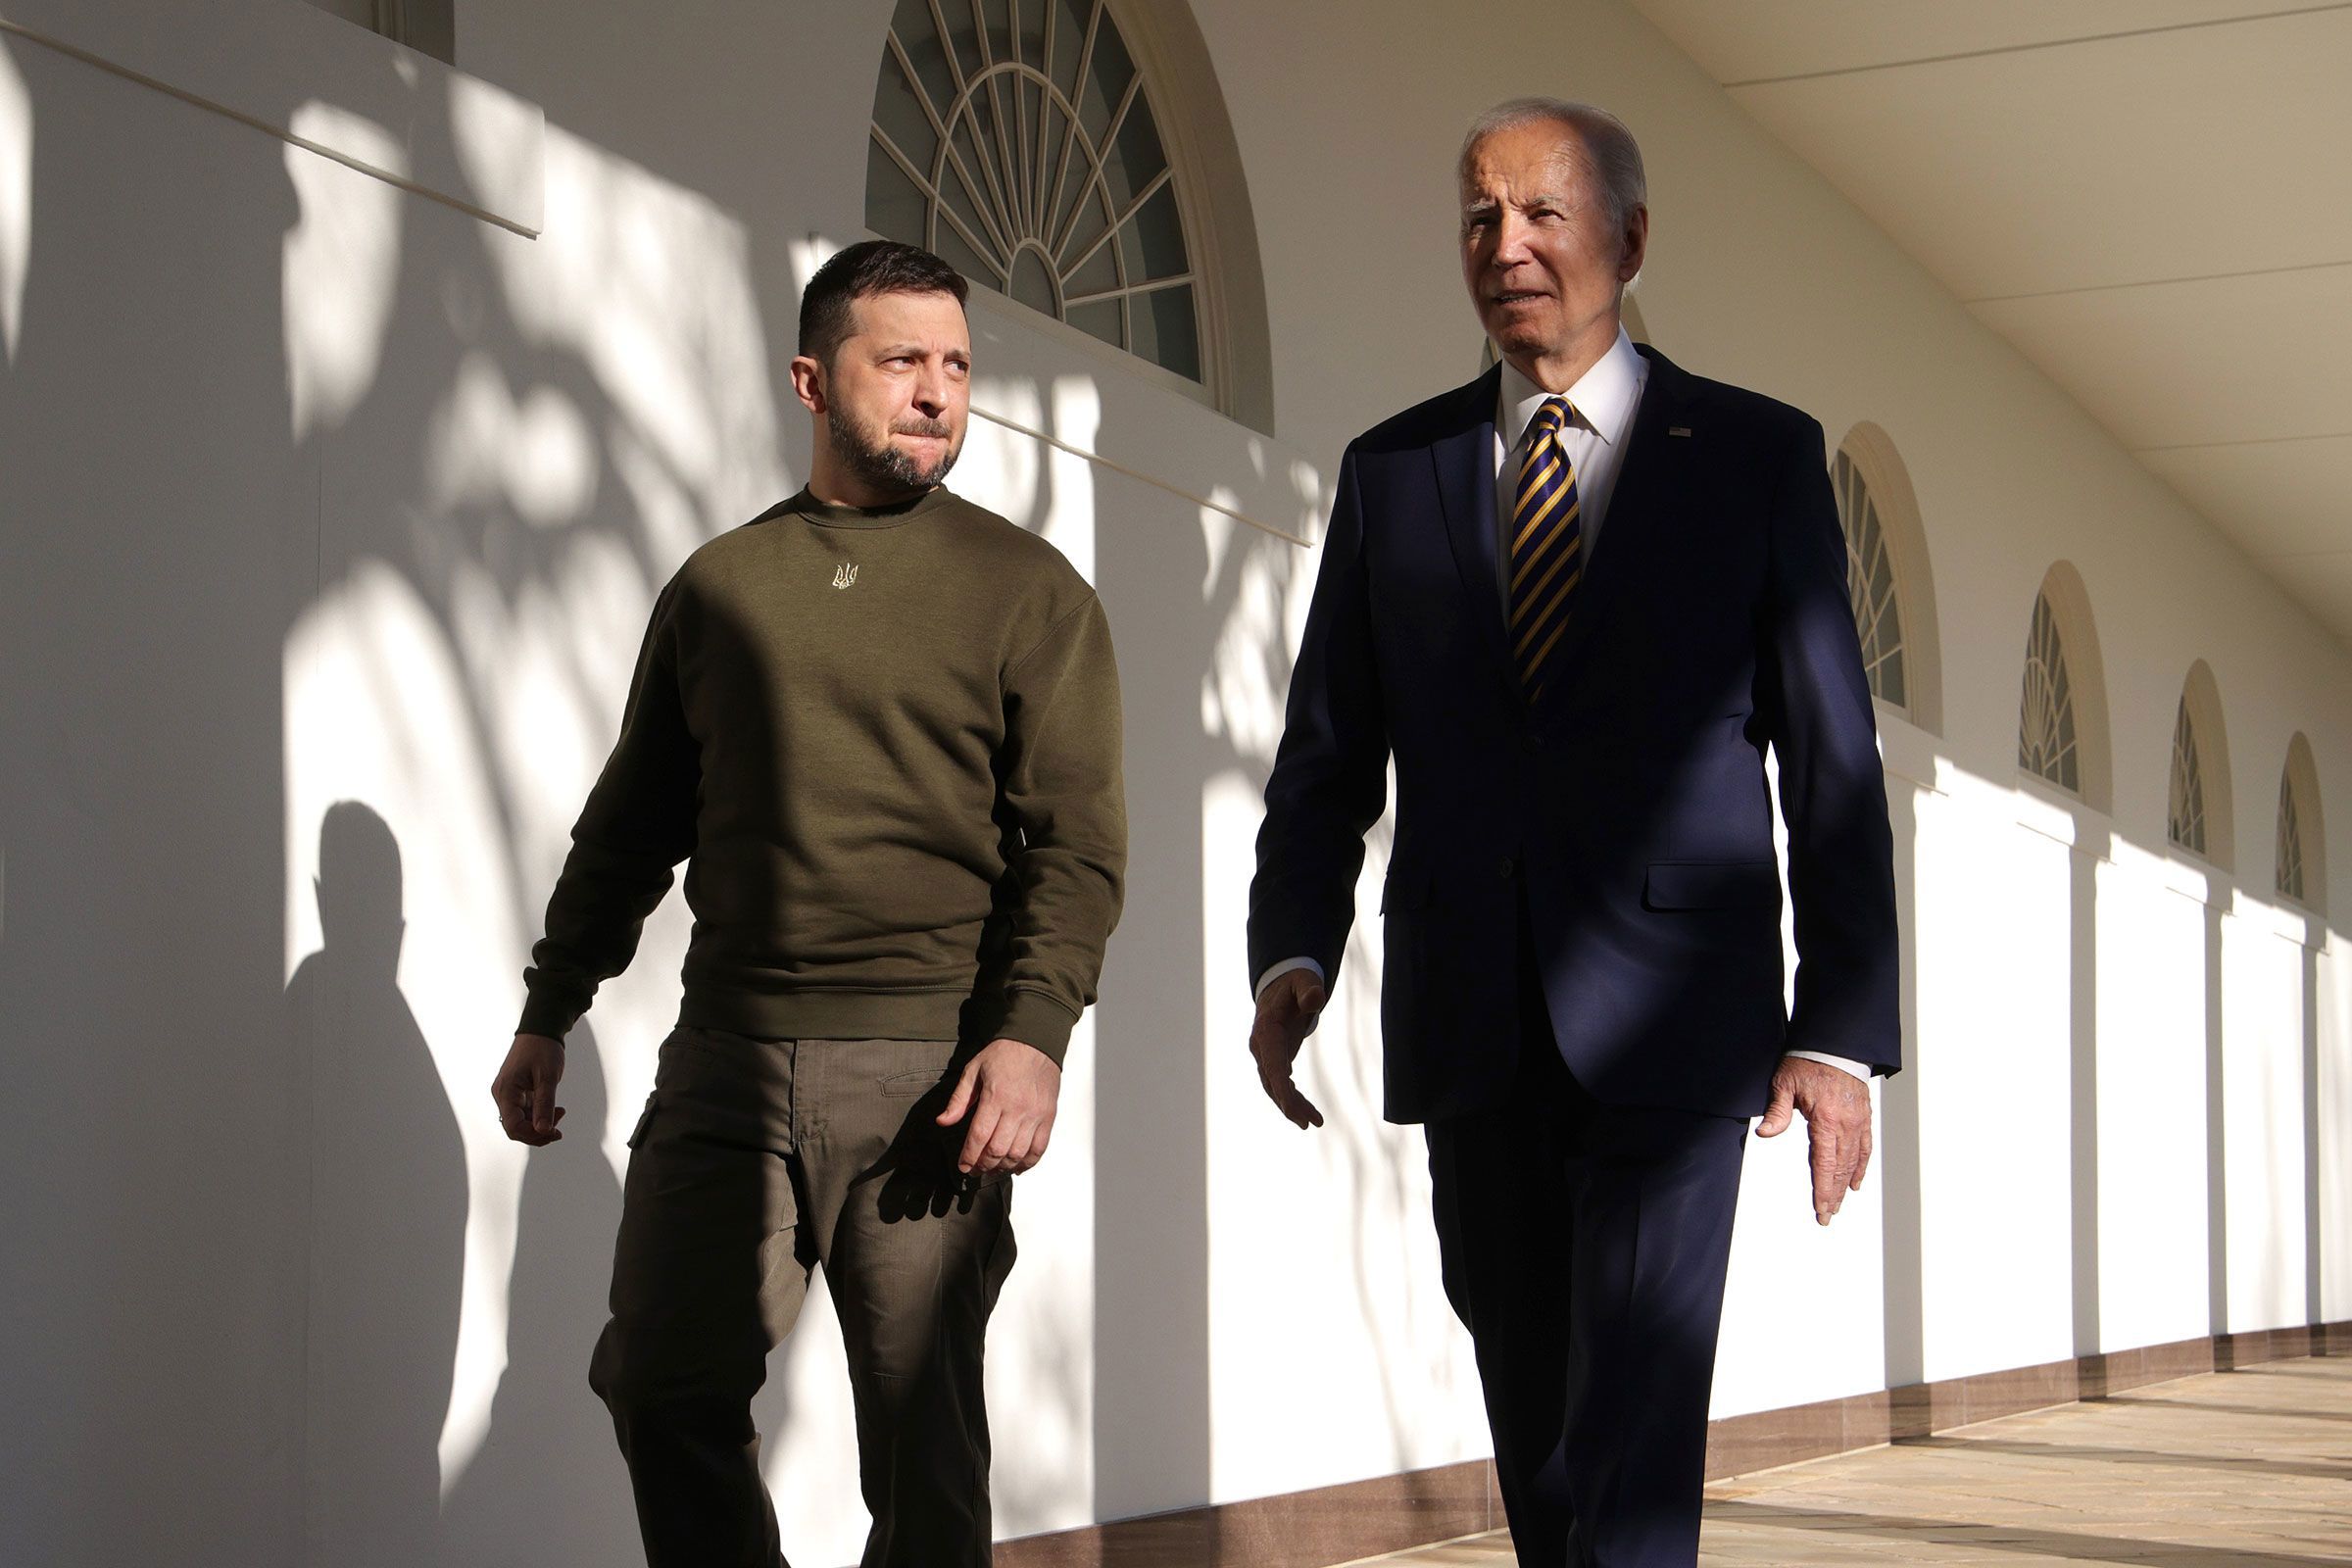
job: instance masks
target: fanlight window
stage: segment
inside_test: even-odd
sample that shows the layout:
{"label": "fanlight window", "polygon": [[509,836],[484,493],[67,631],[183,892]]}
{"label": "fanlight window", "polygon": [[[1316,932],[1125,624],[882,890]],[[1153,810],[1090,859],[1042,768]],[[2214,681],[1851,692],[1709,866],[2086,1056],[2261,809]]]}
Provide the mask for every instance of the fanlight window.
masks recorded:
{"label": "fanlight window", "polygon": [[1860,469],[1849,454],[1841,450],[1833,461],[1832,476],[1847,549],[1849,600],[1853,608],[1865,669],[1873,696],[1899,709],[1908,709],[1902,621],[1894,574],[1884,528]]}
{"label": "fanlight window", "polygon": [[2300,825],[2291,772],[2281,772],[2277,837],[2277,891],[2298,903],[2307,903]]}
{"label": "fanlight window", "polygon": [[2178,710],[2173,746],[2168,819],[2168,841],[2202,856],[2207,853],[2204,792],[2194,727],[2184,695]]}
{"label": "fanlight window", "polygon": [[901,0],[890,29],[874,101],[868,163],[867,220],[876,233],[931,249],[972,279],[1195,382],[1204,379],[1197,281],[1172,166],[1159,134],[1142,75],[1104,0]]}
{"label": "fanlight window", "polygon": [[2037,597],[2032,620],[2021,702],[2019,765],[2024,770],[2077,794],[2082,788],[2073,695],[2056,616],[2046,594]]}

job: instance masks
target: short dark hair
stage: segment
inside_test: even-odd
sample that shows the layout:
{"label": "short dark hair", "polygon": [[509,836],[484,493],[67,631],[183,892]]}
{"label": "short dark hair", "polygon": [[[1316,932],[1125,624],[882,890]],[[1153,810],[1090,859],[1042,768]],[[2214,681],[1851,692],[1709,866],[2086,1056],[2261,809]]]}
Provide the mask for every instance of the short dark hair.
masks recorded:
{"label": "short dark hair", "polygon": [[847,247],[822,264],[808,283],[801,301],[798,334],[798,352],[827,365],[852,328],[850,306],[854,300],[889,293],[946,293],[962,306],[969,292],[965,278],[942,259],[924,248],[889,240],[869,240]]}

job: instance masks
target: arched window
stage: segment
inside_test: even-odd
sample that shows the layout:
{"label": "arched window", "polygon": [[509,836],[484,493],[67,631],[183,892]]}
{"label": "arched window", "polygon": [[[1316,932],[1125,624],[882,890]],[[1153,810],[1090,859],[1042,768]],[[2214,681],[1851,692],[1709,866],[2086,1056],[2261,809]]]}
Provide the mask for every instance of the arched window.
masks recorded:
{"label": "arched window", "polygon": [[2172,754],[2168,815],[2168,841],[2203,857],[2206,853],[2205,799],[2195,730],[2185,693],[2178,708]]}
{"label": "arched window", "polygon": [[2316,768],[2308,740],[2299,732],[2291,738],[2280,780],[2277,831],[2275,886],[2278,893],[2315,912],[2326,912],[2325,836]]}
{"label": "arched window", "polygon": [[1847,548],[1847,586],[1857,627],[1864,666],[1872,696],[1901,710],[1909,707],[1903,620],[1893,561],[1877,508],[1859,466],[1848,451],[1840,449],[1832,463],[1832,478]]}
{"label": "arched window", "polygon": [[2112,809],[2112,769],[2100,642],[2082,576],[2069,562],[2058,561],[2049,567],[2036,594],[2029,626],[2020,703],[2019,764],[2021,771],[2080,799],[2083,805],[2103,812]]}
{"label": "arched window", "polygon": [[1924,527],[1908,472],[1889,435],[1874,422],[1861,421],[1847,432],[1831,461],[1831,482],[1846,544],[1849,594],[1869,686],[1875,700],[1918,727],[1935,733],[1940,725],[1940,682],[1933,576]]}
{"label": "arched window", "polygon": [[2021,702],[2019,767],[2070,792],[2082,794],[2082,782],[2071,679],[2056,612],[2046,591],[2036,598],[2032,619]]}
{"label": "arched window", "polygon": [[309,0],[317,7],[446,63],[454,63],[455,24],[453,0]]}
{"label": "arched window", "polygon": [[2170,768],[2167,840],[2226,871],[2233,868],[2233,811],[2226,716],[2215,679],[2207,662],[2198,659],[2189,668],[2177,710]]}
{"label": "arched window", "polygon": [[1105,0],[900,0],[889,31],[873,107],[866,202],[868,223],[879,234],[929,248],[980,283],[1200,386],[1210,381],[1189,199],[1154,111],[1152,90]]}
{"label": "arched window", "polygon": [[2299,820],[2291,775],[2282,769],[2278,810],[2276,860],[2277,891],[2297,903],[2306,902],[2306,890]]}

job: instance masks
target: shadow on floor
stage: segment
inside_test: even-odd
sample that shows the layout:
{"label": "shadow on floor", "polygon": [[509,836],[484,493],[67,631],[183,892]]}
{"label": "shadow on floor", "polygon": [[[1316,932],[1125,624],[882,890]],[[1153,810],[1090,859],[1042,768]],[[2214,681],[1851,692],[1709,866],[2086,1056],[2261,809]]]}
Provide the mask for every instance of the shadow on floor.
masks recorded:
{"label": "shadow on floor", "polygon": [[2323,1410],[2307,1408],[2287,1408],[2192,1399],[2173,1399],[2138,1394],[2109,1395],[2097,1402],[2106,1405],[2148,1406],[2196,1413],[2235,1414],[2274,1420],[2316,1420],[2352,1423],[2352,1410]]}
{"label": "shadow on floor", "polygon": [[2249,1475],[2293,1476],[2335,1481],[2352,1481],[2352,1462],[2304,1461],[2010,1440],[1936,1436],[1902,1440],[1895,1446],[1904,1448],[1951,1449],[1971,1454],[1996,1454],[2073,1464],[2080,1461],[2184,1468]]}
{"label": "shadow on floor", "polygon": [[2200,1545],[2021,1527],[2014,1524],[1986,1524],[1833,1510],[1804,1509],[1744,1500],[1710,1501],[1704,1513],[1712,1531],[1728,1526],[1747,1530],[1773,1528],[1846,1537],[1863,1536],[1919,1546],[1928,1544],[2091,1562],[2129,1563],[2147,1568],[2318,1568],[2344,1563],[2341,1556],[2312,1556],[2253,1550],[2234,1545]]}

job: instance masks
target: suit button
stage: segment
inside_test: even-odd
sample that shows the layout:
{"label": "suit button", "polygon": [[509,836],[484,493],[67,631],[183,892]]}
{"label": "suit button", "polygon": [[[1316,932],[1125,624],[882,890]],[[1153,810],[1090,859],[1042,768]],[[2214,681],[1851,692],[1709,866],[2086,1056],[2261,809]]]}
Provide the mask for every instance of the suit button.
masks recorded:
{"label": "suit button", "polygon": [[1513,858],[1505,857],[1500,859],[1497,866],[1498,878],[1506,881],[1512,878],[1516,870],[1516,862]]}

